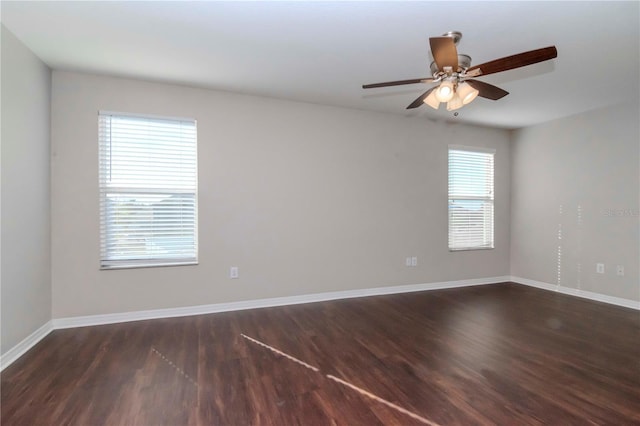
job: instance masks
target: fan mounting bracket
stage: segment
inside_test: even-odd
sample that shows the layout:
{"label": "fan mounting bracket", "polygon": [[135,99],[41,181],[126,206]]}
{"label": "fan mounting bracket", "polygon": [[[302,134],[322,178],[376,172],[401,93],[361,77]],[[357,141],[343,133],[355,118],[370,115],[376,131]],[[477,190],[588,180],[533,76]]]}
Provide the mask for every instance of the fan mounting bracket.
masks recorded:
{"label": "fan mounting bracket", "polygon": [[441,36],[445,37],[448,37],[453,38],[454,44],[457,45],[461,39],[462,37],[462,33],[458,31],[448,31]]}

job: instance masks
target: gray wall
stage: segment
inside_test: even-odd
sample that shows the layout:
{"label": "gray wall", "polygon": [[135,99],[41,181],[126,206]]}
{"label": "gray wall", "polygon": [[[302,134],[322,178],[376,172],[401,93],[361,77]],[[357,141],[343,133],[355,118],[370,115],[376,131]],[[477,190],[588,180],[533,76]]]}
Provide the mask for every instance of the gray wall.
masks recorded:
{"label": "gray wall", "polygon": [[[515,132],[512,151],[511,273],[515,276],[636,301],[640,299],[640,238],[639,194],[640,190],[639,149],[640,139],[638,102],[566,118]],[[596,263],[605,263],[605,274],[596,274]],[[624,277],[616,274],[617,264],[624,266]]]}
{"label": "gray wall", "polygon": [[[427,120],[130,80],[54,71],[52,102],[52,176],[53,318],[195,305],[334,291],[509,275],[509,157],[509,135],[507,131],[454,124],[432,123]],[[99,271],[98,165],[97,114],[101,110],[197,118],[199,141],[199,266]],[[496,147],[496,250],[449,253],[447,243],[447,143]],[[418,256],[420,265],[412,269],[404,266],[405,256]],[[228,280],[228,268],[239,265],[240,280]]]}
{"label": "gray wall", "polygon": [[51,319],[50,221],[50,109],[51,71],[3,26],[1,26],[1,139],[2,143],[1,166],[1,277],[0,283],[1,305],[1,353],[3,354]]}

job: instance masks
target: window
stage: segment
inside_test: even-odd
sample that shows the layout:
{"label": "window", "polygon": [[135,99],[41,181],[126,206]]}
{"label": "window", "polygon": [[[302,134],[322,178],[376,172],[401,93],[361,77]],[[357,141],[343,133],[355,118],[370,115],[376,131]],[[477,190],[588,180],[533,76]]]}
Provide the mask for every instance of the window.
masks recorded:
{"label": "window", "polygon": [[449,146],[449,200],[448,204],[449,216],[449,250],[454,251],[462,250],[487,249],[494,247],[494,160],[495,150],[476,148]]}
{"label": "window", "polygon": [[197,133],[195,120],[154,118],[99,112],[99,168],[101,265],[102,269],[129,267],[190,264],[197,264]]}

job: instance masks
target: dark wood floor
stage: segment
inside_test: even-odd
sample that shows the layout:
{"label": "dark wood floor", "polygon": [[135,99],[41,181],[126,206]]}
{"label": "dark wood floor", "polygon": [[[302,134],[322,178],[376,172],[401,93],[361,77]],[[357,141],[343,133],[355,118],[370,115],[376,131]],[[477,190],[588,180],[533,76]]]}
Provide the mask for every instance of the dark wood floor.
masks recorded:
{"label": "dark wood floor", "polygon": [[[1,425],[243,425],[264,424],[287,425],[422,425],[426,423],[328,378],[329,374],[369,392],[436,425],[640,424],[640,312],[512,284],[498,285],[365,298],[282,307],[54,331],[1,374]],[[317,373],[241,336],[242,333],[320,369]]]}

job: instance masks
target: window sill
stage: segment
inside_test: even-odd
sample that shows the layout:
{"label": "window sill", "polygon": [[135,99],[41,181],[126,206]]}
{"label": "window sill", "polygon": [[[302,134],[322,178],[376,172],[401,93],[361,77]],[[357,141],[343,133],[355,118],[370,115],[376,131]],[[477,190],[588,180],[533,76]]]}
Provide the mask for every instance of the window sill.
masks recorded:
{"label": "window sill", "polygon": [[455,252],[468,251],[487,250],[491,250],[496,249],[493,247],[476,247],[472,248],[463,248],[449,249],[449,252]]}
{"label": "window sill", "polygon": [[148,268],[165,267],[188,266],[194,266],[200,263],[196,260],[197,261],[175,262],[151,263],[152,264],[147,263],[143,264],[144,263],[117,264],[119,265],[101,265],[99,270],[112,270],[133,269]]}

